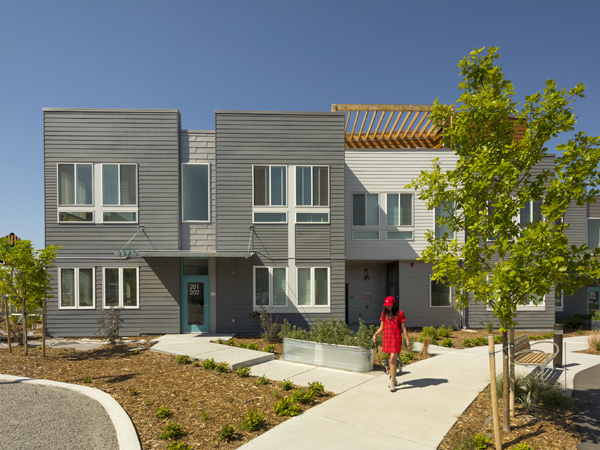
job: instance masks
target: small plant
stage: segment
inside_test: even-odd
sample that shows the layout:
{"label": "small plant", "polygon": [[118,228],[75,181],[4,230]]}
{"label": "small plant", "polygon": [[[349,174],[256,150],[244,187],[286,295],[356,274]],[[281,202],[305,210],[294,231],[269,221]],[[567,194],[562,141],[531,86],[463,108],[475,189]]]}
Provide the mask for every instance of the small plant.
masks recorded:
{"label": "small plant", "polygon": [[437,343],[438,336],[437,331],[434,326],[426,327],[423,327],[421,335],[419,337],[419,342],[423,342],[426,338],[429,338],[431,344],[432,344],[436,345]]}
{"label": "small plant", "polygon": [[201,365],[202,364],[198,361],[194,361],[192,364],[192,366],[196,367],[200,367]]}
{"label": "small plant", "polygon": [[487,333],[491,334],[493,332],[494,326],[493,322],[492,321],[488,321],[490,322],[485,323],[484,327],[487,332]]}
{"label": "small plant", "polygon": [[187,433],[183,429],[182,425],[178,424],[174,424],[170,420],[163,430],[163,432],[159,435],[159,439],[177,441]]}
{"label": "small plant", "polygon": [[182,441],[178,440],[179,441],[172,442],[166,446],[166,450],[193,450],[193,447],[186,444]]}
{"label": "small plant", "polygon": [[591,320],[598,321],[600,321],[600,310],[596,310],[593,315],[592,314]]}
{"label": "small plant", "polygon": [[123,320],[120,316],[121,308],[111,308],[102,310],[102,316],[98,319],[99,327],[95,335],[104,340],[108,341],[111,345],[115,345],[120,336],[119,334]]}
{"label": "small plant", "polygon": [[176,363],[184,365],[190,363],[188,355],[178,355],[175,359]]}
{"label": "small plant", "polygon": [[82,382],[85,383],[91,383],[93,379],[92,377],[87,377],[83,379]]}
{"label": "small plant", "polygon": [[251,370],[252,369],[248,366],[244,367],[241,366],[236,369],[236,374],[237,376],[242,378],[250,376]]}
{"label": "small plant", "polygon": [[495,344],[499,344],[502,343],[502,336],[500,335],[498,335],[494,337],[494,342]]}
{"label": "small plant", "polygon": [[275,346],[272,344],[270,344],[265,347],[264,351],[270,353],[275,353]]}
{"label": "small plant", "polygon": [[168,408],[164,407],[163,407],[156,408],[157,411],[154,416],[161,420],[163,420],[171,416],[171,414],[172,414]]}
{"label": "small plant", "polygon": [[220,431],[218,431],[219,440],[231,441],[237,439],[239,436],[235,431],[234,427],[232,425],[228,424],[223,426],[222,426]]}
{"label": "small plant", "polygon": [[216,366],[216,362],[215,362],[214,358],[203,360],[201,364],[203,369],[210,370],[214,370]]}
{"label": "small plant", "polygon": [[255,385],[266,385],[270,382],[270,378],[269,380],[264,374],[256,380],[255,381]]}
{"label": "small plant", "polygon": [[269,342],[272,342],[276,340],[282,328],[281,324],[277,323],[277,318],[273,319],[272,313],[267,313],[266,309],[261,304],[260,310],[254,312],[250,314],[255,320],[259,322],[263,331],[261,337]]}
{"label": "small plant", "polygon": [[138,391],[134,389],[130,389],[129,392],[130,395],[133,396],[138,395],[139,393]]}
{"label": "small plant", "polygon": [[215,342],[218,344],[224,344],[225,342],[222,338],[218,338]]}
{"label": "small plant", "polygon": [[484,450],[488,448],[491,443],[492,445],[492,440],[486,436],[478,433],[474,433],[467,429],[458,439],[455,445],[456,450]]}
{"label": "small plant", "polygon": [[443,325],[437,329],[437,334],[439,338],[450,338],[453,331],[451,327],[448,327]]}
{"label": "small plant", "polygon": [[534,450],[534,447],[524,442],[522,442],[514,446],[509,447],[508,450]]}
{"label": "small plant", "polygon": [[535,406],[537,403],[537,397],[533,396],[532,397],[532,392],[528,392],[525,394],[521,395],[518,399],[524,409],[530,412],[534,410]]}
{"label": "small plant", "polygon": [[311,391],[304,389],[297,389],[292,392],[291,396],[291,400],[296,403],[300,403],[305,405],[309,405],[313,403],[315,396]]}
{"label": "small plant", "polygon": [[273,398],[277,399],[280,398],[280,391],[278,389],[274,389],[273,393],[272,394]]}
{"label": "small plant", "polygon": [[253,408],[253,410],[248,411],[247,416],[243,420],[240,426],[243,429],[247,431],[258,431],[264,427],[266,423],[265,416],[261,414],[259,414],[257,410]]}
{"label": "small plant", "polygon": [[552,332],[544,334],[541,336],[545,339],[552,339],[554,337],[554,333]]}
{"label": "small plant", "polygon": [[201,410],[200,414],[201,418],[203,421],[207,421],[209,419],[209,415],[208,414],[205,410]]}
{"label": "small plant", "polygon": [[282,389],[288,391],[286,390],[291,390],[293,387],[293,383],[289,380],[283,380],[282,385]]}
{"label": "small plant", "polygon": [[467,339],[469,338],[465,339],[464,338],[462,345],[465,347],[473,347],[474,345],[472,341],[472,339]]}
{"label": "small plant", "polygon": [[231,346],[235,346],[235,342],[234,338],[231,338],[225,341],[226,346],[227,345]]}
{"label": "small plant", "polygon": [[296,416],[300,414],[301,412],[300,408],[296,405],[287,397],[284,397],[276,403],[274,407],[274,412],[279,415],[290,417]]}
{"label": "small plant", "polygon": [[318,381],[317,381],[309,383],[308,390],[312,393],[315,397],[323,395],[325,389],[323,384]]}
{"label": "small plant", "polygon": [[137,355],[140,354],[140,350],[138,349],[136,349],[132,351],[133,355]]}
{"label": "small plant", "polygon": [[595,333],[588,336],[588,351],[592,353],[600,351],[600,333]]}
{"label": "small plant", "polygon": [[249,350],[253,350],[257,351],[258,349],[258,345],[255,343],[251,343],[247,345],[247,347]]}
{"label": "small plant", "polygon": [[446,347],[453,347],[453,343],[452,339],[448,338],[444,338],[440,343],[441,346]]}
{"label": "small plant", "polygon": [[153,404],[153,400],[147,400],[145,403],[146,406],[151,406]]}
{"label": "small plant", "polygon": [[239,342],[237,346],[240,348],[247,348],[247,344],[243,342]]}
{"label": "small plant", "polygon": [[227,362],[220,362],[215,366],[215,370],[220,373],[227,373],[229,369]]}

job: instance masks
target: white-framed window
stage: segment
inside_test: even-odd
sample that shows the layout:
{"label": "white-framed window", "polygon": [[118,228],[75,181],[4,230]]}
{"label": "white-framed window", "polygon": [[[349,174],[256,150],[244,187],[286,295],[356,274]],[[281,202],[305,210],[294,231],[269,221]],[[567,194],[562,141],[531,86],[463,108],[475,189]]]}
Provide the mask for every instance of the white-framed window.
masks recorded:
{"label": "white-framed window", "polygon": [[67,164],[59,163],[57,166],[57,184],[58,222],[81,223],[94,223],[94,218],[93,207],[94,201],[93,188],[94,184],[93,171],[93,165],[89,163],[73,163]]}
{"label": "white-framed window", "polygon": [[296,206],[316,206],[329,207],[329,166],[296,166]]}
{"label": "white-framed window", "polygon": [[330,292],[330,280],[328,267],[297,267],[297,305],[309,307],[312,306],[329,306]]}
{"label": "white-framed window", "polygon": [[451,287],[447,285],[442,282],[438,282],[433,279],[433,275],[430,275],[430,307],[452,307],[452,294]]}
{"label": "white-framed window", "polygon": [[[412,240],[414,236],[413,218],[414,202],[414,197],[413,193],[386,193],[386,225],[388,228],[386,231],[386,240]],[[390,227],[394,227],[392,230]]]}
{"label": "white-framed window", "polygon": [[59,268],[59,309],[95,309],[95,268]]}
{"label": "white-framed window", "polygon": [[561,285],[560,284],[556,286],[555,287],[555,291],[554,289],[555,297],[554,295],[555,301],[555,310],[558,311],[563,311],[564,309],[564,292]]}
{"label": "white-framed window", "polygon": [[528,295],[523,303],[517,305],[517,311],[538,310],[545,309],[545,296],[533,295]]}
{"label": "white-framed window", "polygon": [[449,217],[453,210],[453,205],[448,202],[443,202],[434,208],[434,220],[435,234],[436,238],[441,239],[445,234],[450,239],[454,239],[456,235],[455,232],[451,231],[449,225],[445,223],[438,223],[438,219],[441,218]]}
{"label": "white-framed window", "polygon": [[184,163],[182,166],[182,179],[181,183],[182,201],[182,220],[185,222],[210,222],[210,164],[202,163]]}
{"label": "white-framed window", "polygon": [[253,223],[287,223],[288,218],[287,197],[287,166],[271,165],[257,165],[253,167]]}
{"label": "white-framed window", "polygon": [[352,209],[353,224],[352,239],[357,240],[378,240],[380,237],[379,229],[375,230],[371,227],[379,227],[380,221],[379,194],[363,193],[355,193],[353,196],[353,211]]}
{"label": "white-framed window", "polygon": [[519,222],[521,227],[525,227],[529,223],[534,223],[539,222],[543,220],[541,209],[542,201],[532,201],[527,202],[519,211]]}
{"label": "white-framed window", "polygon": [[137,201],[137,164],[120,164],[102,164],[102,223],[124,223],[137,222],[138,218]]}
{"label": "white-framed window", "polygon": [[254,309],[261,307],[259,306],[278,307],[285,307],[288,303],[288,297],[287,268],[283,267],[254,267]]}
{"label": "white-framed window", "polygon": [[590,249],[594,249],[600,247],[600,218],[587,218],[587,244]]}
{"label": "white-framed window", "polygon": [[118,308],[135,309],[139,308],[139,269],[136,267],[105,267],[103,271],[104,287],[103,285],[104,308]]}

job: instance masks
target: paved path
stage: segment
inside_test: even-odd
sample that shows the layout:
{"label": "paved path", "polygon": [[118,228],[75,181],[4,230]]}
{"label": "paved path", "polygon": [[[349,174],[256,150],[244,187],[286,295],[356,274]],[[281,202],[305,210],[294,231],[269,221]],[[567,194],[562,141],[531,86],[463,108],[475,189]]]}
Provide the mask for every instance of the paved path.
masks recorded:
{"label": "paved path", "polygon": [[574,379],[574,384],[573,397],[576,401],[579,409],[578,413],[575,417],[575,421],[581,434],[583,442],[578,446],[578,450],[597,450],[600,446],[600,365],[582,371],[577,374]]}

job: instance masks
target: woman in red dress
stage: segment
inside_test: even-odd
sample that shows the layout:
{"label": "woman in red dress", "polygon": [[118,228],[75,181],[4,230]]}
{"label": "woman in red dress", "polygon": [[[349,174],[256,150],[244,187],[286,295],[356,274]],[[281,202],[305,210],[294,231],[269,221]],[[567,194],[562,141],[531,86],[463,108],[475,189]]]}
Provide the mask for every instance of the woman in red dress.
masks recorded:
{"label": "woman in red dress", "polygon": [[383,340],[382,351],[389,355],[390,370],[391,378],[389,387],[391,392],[395,391],[396,384],[396,359],[401,350],[402,340],[402,333],[406,340],[408,348],[410,348],[410,344],[406,328],[404,324],[406,319],[403,312],[398,309],[395,297],[389,296],[385,300],[384,305],[380,319],[380,326],[373,336],[373,342],[376,342],[377,336],[383,332]]}

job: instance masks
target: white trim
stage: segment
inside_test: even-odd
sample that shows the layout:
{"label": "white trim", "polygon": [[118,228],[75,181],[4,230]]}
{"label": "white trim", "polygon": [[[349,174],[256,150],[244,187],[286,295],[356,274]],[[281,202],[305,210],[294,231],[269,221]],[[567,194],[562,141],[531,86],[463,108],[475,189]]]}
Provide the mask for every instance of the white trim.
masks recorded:
{"label": "white trim", "polygon": [[[288,276],[288,267],[268,266],[253,266],[253,311],[260,310],[261,307],[278,309],[283,308],[287,308],[290,303],[289,289]],[[285,287],[286,301],[284,305],[274,305],[273,302],[273,269],[281,269],[285,270]],[[268,295],[269,303],[265,305],[263,304],[257,306],[256,299],[256,277],[257,269],[266,269],[268,272],[268,287],[269,291]]]}
{"label": "white trim", "polygon": [[[448,285],[449,292],[449,296],[450,304],[448,305],[432,305],[432,278],[433,274],[429,274],[429,307],[432,308],[452,308],[453,306],[453,302],[452,287]],[[443,284],[441,283],[435,283],[438,284]]]}
{"label": "white trim", "polygon": [[[96,274],[95,267],[60,267],[58,270],[58,310],[75,310],[79,309],[86,310],[94,310],[96,307]],[[80,269],[92,270],[92,306],[80,306],[79,303],[80,298],[79,295],[79,273]],[[74,306],[62,306],[62,270],[74,270],[74,284],[73,288],[74,302]]]}
{"label": "white trim", "polygon": [[[56,207],[63,208],[84,207],[88,210],[94,206],[95,199],[94,184],[95,180],[94,165],[93,163],[60,162],[56,164]],[[92,198],[91,203],[87,204],[77,204],[77,165],[87,165],[91,166],[92,180],[91,179]],[[68,204],[60,205],[60,183],[59,172],[58,167],[61,165],[72,165],[74,170],[74,178],[73,182],[74,196],[75,204]]]}
{"label": "white trim", "polygon": [[[299,165],[289,166],[294,168],[293,169],[295,180],[293,184],[294,188],[293,190],[294,196],[294,200],[293,204],[298,208],[327,208],[329,211],[331,204],[331,167],[328,165],[322,165],[314,164],[312,165]],[[327,184],[328,196],[328,206],[319,205],[315,206],[313,203],[314,193],[314,183],[313,168],[315,167],[323,167],[327,168],[328,174]],[[310,170],[311,189],[310,196],[310,205],[297,205],[297,168],[309,168]]]}
{"label": "white trim", "polygon": [[559,291],[558,286],[555,286],[555,311],[562,312],[564,311],[564,303],[565,301],[564,290],[560,289],[560,299],[561,303],[560,307],[557,307],[556,304],[556,292],[558,289]]}
{"label": "white trim", "polygon": [[[210,223],[212,215],[211,214],[212,205],[211,204],[212,193],[211,176],[211,163],[203,163],[187,162],[185,163],[181,163],[181,178],[180,182],[181,198],[181,219],[183,223]],[[184,181],[183,168],[186,165],[207,166],[207,207],[208,209],[207,220],[184,220],[184,190],[183,185]]]}
{"label": "white trim", "polygon": [[[106,266],[102,268],[102,282],[103,300],[102,305],[103,309],[121,308],[124,309],[140,309],[140,292],[139,271],[139,267],[122,267]],[[136,306],[125,306],[123,299],[123,269],[136,269]],[[116,306],[106,306],[106,269],[118,269],[118,295],[119,304]]]}
{"label": "white trim", "polygon": [[[331,268],[327,266],[296,266],[296,295],[298,296],[299,291],[298,282],[299,277],[298,274],[299,270],[304,269],[309,269],[310,271],[311,292],[310,293],[310,305],[303,305],[299,304],[298,298],[296,298],[296,304],[298,308],[329,308],[331,305]],[[327,304],[323,305],[315,305],[315,291],[316,287],[315,278],[315,269],[327,269],[327,293],[328,297],[327,300]]]}
{"label": "white trim", "polygon": [[537,305],[529,304],[531,305],[517,305],[517,311],[541,311],[545,310],[545,299],[546,295],[544,295],[541,302]]}

